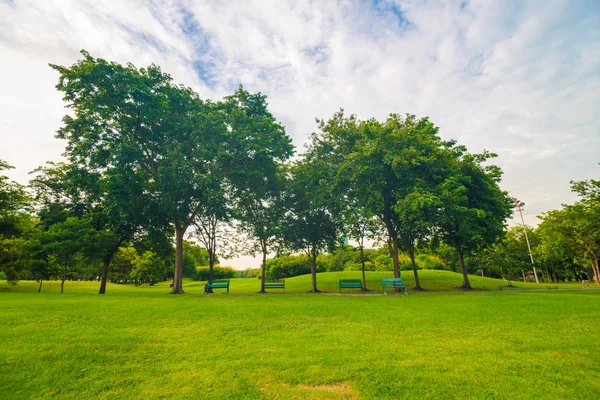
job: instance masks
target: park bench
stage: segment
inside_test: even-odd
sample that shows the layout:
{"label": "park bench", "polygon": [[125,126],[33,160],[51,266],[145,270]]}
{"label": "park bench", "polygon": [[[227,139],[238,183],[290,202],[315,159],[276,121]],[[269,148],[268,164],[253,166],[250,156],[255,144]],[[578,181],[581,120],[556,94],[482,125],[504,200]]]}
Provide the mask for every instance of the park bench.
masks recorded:
{"label": "park bench", "polygon": [[381,284],[385,295],[386,294],[387,294],[386,288],[402,289],[406,295],[407,293],[406,286],[403,281],[402,278],[381,278]]}
{"label": "park bench", "polygon": [[339,282],[339,287],[340,295],[342,292],[342,288],[360,288],[361,292],[362,293],[363,293],[363,289],[362,280],[358,279],[340,279]]}
{"label": "park bench", "polygon": [[205,294],[211,289],[226,289],[228,294],[229,292],[230,279],[217,279],[215,280],[210,280],[205,284],[204,289],[204,294]]}
{"label": "park bench", "polygon": [[264,287],[265,290],[270,289],[283,289],[285,294],[285,280],[283,279],[276,279],[274,280],[265,280]]}

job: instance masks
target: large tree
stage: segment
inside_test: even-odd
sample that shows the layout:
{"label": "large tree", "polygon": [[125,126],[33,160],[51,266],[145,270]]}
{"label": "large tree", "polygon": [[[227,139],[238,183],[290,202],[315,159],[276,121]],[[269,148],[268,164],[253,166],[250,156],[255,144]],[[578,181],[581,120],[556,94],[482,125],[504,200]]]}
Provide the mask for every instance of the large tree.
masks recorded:
{"label": "large tree", "polygon": [[456,249],[464,281],[462,288],[471,289],[464,260],[465,255],[482,249],[497,242],[503,235],[506,225],[506,220],[511,215],[514,202],[498,185],[501,179],[502,171],[497,166],[484,164],[495,154],[487,152],[480,154],[471,154],[461,147],[457,147],[451,176],[439,187],[437,208],[436,220],[437,232],[445,241]]}
{"label": "large tree", "polygon": [[241,87],[232,95],[227,97],[224,102],[229,130],[238,136],[247,149],[243,153],[246,157],[230,161],[229,187],[233,216],[238,220],[241,233],[248,236],[252,243],[248,248],[251,254],[260,253],[262,256],[261,293],[264,293],[264,287],[267,256],[272,246],[276,244],[281,235],[280,222],[283,216],[282,195],[284,180],[282,165],[293,153],[294,149],[290,138],[286,133],[284,128],[267,109],[266,97],[260,93],[250,94]]}
{"label": "large tree", "polygon": [[172,293],[182,293],[182,246],[185,232],[194,221],[208,193],[218,185],[223,175],[217,161],[219,152],[229,152],[224,148],[226,129],[219,106],[209,101],[202,101],[192,89],[173,84],[171,77],[154,65],[139,69],[130,64],[125,66],[92,57],[83,51],[83,58],[70,67],[51,65],[61,75],[56,88],[64,93],[64,99],[71,112],[63,118],[64,125],[58,132],[58,137],[67,140],[66,154],[71,162],[80,167],[109,176],[128,176],[140,190],[137,204],[148,206],[154,211],[145,215],[148,220],[168,221],[175,230],[176,252],[174,280]]}
{"label": "large tree", "polygon": [[322,251],[333,250],[336,240],[336,225],[330,211],[327,207],[329,203],[327,190],[322,189],[326,186],[325,166],[319,159],[314,159],[309,156],[301,161],[294,163],[291,167],[288,181],[285,186],[284,199],[286,211],[282,221],[283,238],[287,247],[294,251],[303,251],[308,255],[312,281],[312,293],[318,293],[316,274],[317,270],[317,257]]}
{"label": "large tree", "polygon": [[341,204],[356,203],[366,212],[365,217],[376,216],[387,231],[389,249],[394,265],[394,275],[399,278],[400,272],[398,257],[401,248],[407,251],[412,261],[416,289],[421,289],[415,258],[415,243],[431,234],[434,220],[436,186],[440,185],[447,178],[449,171],[448,163],[451,158],[454,142],[443,142],[438,135],[438,128],[426,118],[417,119],[414,115],[401,116],[393,113],[383,122],[375,120],[360,121],[353,115],[346,117],[341,110],[328,121],[319,121],[320,133],[313,135],[312,151],[325,162],[327,168],[335,171],[328,181],[333,193],[333,201]]}

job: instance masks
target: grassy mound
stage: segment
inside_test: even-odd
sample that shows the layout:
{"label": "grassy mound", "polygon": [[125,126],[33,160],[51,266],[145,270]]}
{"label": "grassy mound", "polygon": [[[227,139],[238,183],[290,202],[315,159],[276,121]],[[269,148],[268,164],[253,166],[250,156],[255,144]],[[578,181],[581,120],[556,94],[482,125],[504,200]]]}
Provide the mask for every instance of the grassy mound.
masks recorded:
{"label": "grassy mound", "polygon": [[[476,290],[515,290],[570,288],[581,288],[580,283],[542,283],[538,284],[532,283],[512,282],[512,287],[508,287],[508,281],[473,275],[469,277],[472,287]],[[427,291],[457,291],[463,282],[461,274],[448,271],[432,270],[420,270],[419,275],[422,287]],[[338,279],[361,279],[361,272],[355,271],[322,273],[317,274],[317,285],[319,290],[325,293],[338,293]],[[137,287],[133,285],[111,284],[107,287],[107,293],[130,294],[161,294],[168,293],[170,282],[163,282],[153,286],[145,285]],[[255,278],[231,279],[230,290],[231,294],[256,293],[260,291],[260,280]],[[304,275],[286,279],[286,293],[305,293],[311,291],[311,275]],[[66,281],[65,286],[65,293],[96,293],[99,287],[99,282],[77,282]],[[371,294],[382,293],[380,279],[393,276],[392,272],[366,272],[367,288]],[[21,281],[16,287],[5,283],[0,283],[0,291],[36,292],[38,287],[37,282]],[[184,284],[184,290],[191,294],[202,294],[205,282],[186,280]],[[407,285],[409,293],[417,293],[413,290],[414,278],[412,271],[402,271],[402,277]],[[42,292],[60,292],[60,283],[55,281],[43,282]],[[360,293],[360,290],[344,289],[343,293],[353,294]],[[276,293],[284,293],[277,289],[269,292]],[[223,293],[223,290],[216,290],[216,293]]]}

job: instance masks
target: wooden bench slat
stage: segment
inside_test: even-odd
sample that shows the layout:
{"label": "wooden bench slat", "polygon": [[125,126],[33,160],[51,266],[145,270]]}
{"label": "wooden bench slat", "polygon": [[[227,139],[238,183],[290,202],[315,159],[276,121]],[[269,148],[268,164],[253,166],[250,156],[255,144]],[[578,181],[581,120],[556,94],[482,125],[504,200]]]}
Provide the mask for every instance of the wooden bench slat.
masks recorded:
{"label": "wooden bench slat", "polygon": [[204,289],[204,294],[206,294],[207,293],[209,289],[226,289],[228,294],[229,292],[230,280],[226,279],[216,279],[214,280],[210,280],[205,284]]}
{"label": "wooden bench slat", "polygon": [[362,294],[363,290],[362,280],[358,279],[339,279],[339,291],[341,295],[342,289],[343,288],[360,288]]}
{"label": "wooden bench slat", "polygon": [[389,288],[402,289],[406,295],[407,291],[406,286],[402,279],[403,278],[381,278],[380,281],[385,295],[387,293],[386,289]]}
{"label": "wooden bench slat", "polygon": [[264,287],[264,289],[284,289],[284,294],[285,292],[285,280],[283,279],[277,279],[275,280],[265,280]]}

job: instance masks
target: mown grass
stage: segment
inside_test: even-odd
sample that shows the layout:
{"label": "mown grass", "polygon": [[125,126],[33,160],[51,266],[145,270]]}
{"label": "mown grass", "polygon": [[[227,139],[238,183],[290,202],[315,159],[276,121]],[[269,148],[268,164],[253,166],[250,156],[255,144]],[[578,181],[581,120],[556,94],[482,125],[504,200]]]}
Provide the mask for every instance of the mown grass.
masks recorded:
{"label": "mown grass", "polygon": [[[64,294],[53,293],[55,283],[49,283],[39,295],[35,283],[22,282],[16,289],[2,284],[1,289],[34,291],[0,293],[0,344],[0,398],[225,398],[287,398],[310,399],[343,398],[548,398],[588,399],[600,397],[600,345],[597,337],[600,326],[600,291],[491,292],[429,291],[428,295],[354,296],[317,295],[298,293],[309,289],[301,277],[287,280],[292,293],[277,295],[244,294],[259,289],[255,279],[232,282],[233,295],[167,296],[168,284],[145,287],[110,285],[107,296],[96,296],[97,283],[67,282]],[[432,287],[450,287],[460,285],[460,276],[440,282],[429,276]],[[335,284],[340,274],[320,274],[321,290]],[[201,283],[187,282],[188,293],[201,293]],[[369,274],[374,286],[378,275]]]}

